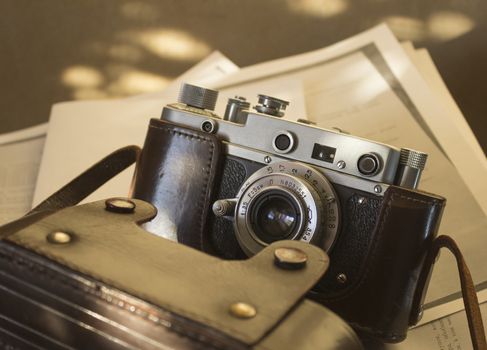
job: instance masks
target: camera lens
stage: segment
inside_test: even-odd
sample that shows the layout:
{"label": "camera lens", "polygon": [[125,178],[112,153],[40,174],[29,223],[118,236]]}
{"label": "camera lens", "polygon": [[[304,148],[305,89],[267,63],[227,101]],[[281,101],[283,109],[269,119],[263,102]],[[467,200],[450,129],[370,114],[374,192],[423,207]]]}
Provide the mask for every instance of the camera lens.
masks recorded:
{"label": "camera lens", "polygon": [[331,248],[337,236],[340,218],[339,213],[339,202],[333,187],[326,177],[317,170],[305,164],[297,162],[280,162],[270,164],[258,170],[248,178],[237,194],[236,198],[234,225],[236,238],[245,255],[252,256],[271,243],[280,240],[295,240],[318,245],[327,252]]}
{"label": "camera lens", "polygon": [[258,197],[250,209],[251,217],[250,221],[252,229],[258,238],[264,242],[269,244],[275,241],[286,239],[291,239],[299,232],[296,232],[300,225],[301,214],[298,206],[294,199],[284,192],[270,191]]}

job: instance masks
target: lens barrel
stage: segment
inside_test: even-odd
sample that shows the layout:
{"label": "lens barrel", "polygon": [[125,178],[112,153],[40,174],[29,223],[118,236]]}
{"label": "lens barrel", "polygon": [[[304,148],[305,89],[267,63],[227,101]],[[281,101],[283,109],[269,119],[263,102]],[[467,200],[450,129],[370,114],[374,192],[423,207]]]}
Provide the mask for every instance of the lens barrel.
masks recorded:
{"label": "lens barrel", "polygon": [[327,252],[331,248],[337,235],[340,219],[338,198],[332,186],[322,173],[310,166],[296,162],[278,162],[262,168],[249,177],[237,194],[234,225],[237,240],[242,249],[248,256],[252,256],[266,246],[276,241],[285,239],[298,240],[318,245]]}

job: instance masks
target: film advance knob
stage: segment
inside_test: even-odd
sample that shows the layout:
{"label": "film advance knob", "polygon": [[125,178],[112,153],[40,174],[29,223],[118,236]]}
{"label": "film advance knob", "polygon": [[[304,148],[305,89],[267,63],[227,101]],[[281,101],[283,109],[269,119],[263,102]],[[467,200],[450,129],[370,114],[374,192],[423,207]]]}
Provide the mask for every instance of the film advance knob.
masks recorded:
{"label": "film advance knob", "polygon": [[178,101],[187,105],[198,108],[212,111],[215,107],[218,95],[218,91],[213,90],[189,84],[186,83],[182,85],[179,96]]}

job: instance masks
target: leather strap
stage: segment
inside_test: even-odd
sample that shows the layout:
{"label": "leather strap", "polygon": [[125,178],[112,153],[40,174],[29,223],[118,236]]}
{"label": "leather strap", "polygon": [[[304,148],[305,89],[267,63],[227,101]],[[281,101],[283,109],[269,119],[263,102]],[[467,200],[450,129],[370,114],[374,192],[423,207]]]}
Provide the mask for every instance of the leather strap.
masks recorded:
{"label": "leather strap", "polygon": [[441,248],[446,248],[452,252],[456,260],[459,274],[462,292],[472,343],[475,350],[487,350],[487,345],[486,338],[478,300],[473,281],[470,272],[463,256],[456,242],[450,236],[442,235],[435,239],[425,261],[424,267],[419,279],[419,287],[426,284],[430,274],[432,265],[435,263]]}
{"label": "leather strap", "polygon": [[141,152],[140,147],[132,145],[121,148],[117,150],[105,157],[50,196],[29,212],[29,214],[46,210],[57,210],[78,204],[81,201],[109,180],[124,170],[137,161]]}
{"label": "leather strap", "polygon": [[141,151],[140,147],[132,145],[124,147],[117,150],[108,155],[79,175],[39,204],[23,217],[19,219],[1,226],[0,240],[11,235],[11,234],[24,228],[52,214],[61,209],[78,204],[80,202],[109,180],[127,168],[134,163],[138,161]]}

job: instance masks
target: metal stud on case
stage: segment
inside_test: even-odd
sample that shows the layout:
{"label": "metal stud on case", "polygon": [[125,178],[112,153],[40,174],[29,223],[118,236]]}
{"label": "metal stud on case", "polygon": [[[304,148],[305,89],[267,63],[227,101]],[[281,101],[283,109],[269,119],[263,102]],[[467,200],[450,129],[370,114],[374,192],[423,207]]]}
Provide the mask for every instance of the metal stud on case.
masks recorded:
{"label": "metal stud on case", "polygon": [[231,305],[230,306],[229,311],[231,315],[237,318],[244,319],[249,319],[254,317],[257,315],[257,311],[255,307],[250,304],[243,302],[237,302]]}
{"label": "metal stud on case", "polygon": [[46,237],[46,239],[49,243],[54,244],[67,244],[71,242],[72,240],[72,235],[69,233],[61,231],[56,231],[49,233]]}
{"label": "metal stud on case", "polygon": [[342,273],[341,273],[337,275],[337,279],[338,283],[343,284],[345,284],[347,282],[347,278],[346,274]]}
{"label": "metal stud on case", "polygon": [[118,213],[126,214],[129,213],[133,213],[136,207],[136,204],[132,201],[128,199],[124,198],[110,198],[105,201],[105,206],[106,210],[111,212]]}
{"label": "metal stud on case", "polygon": [[278,248],[274,251],[275,265],[282,269],[291,270],[302,269],[306,264],[308,258],[306,253],[301,250],[296,248],[292,248],[282,247],[283,248]]}

